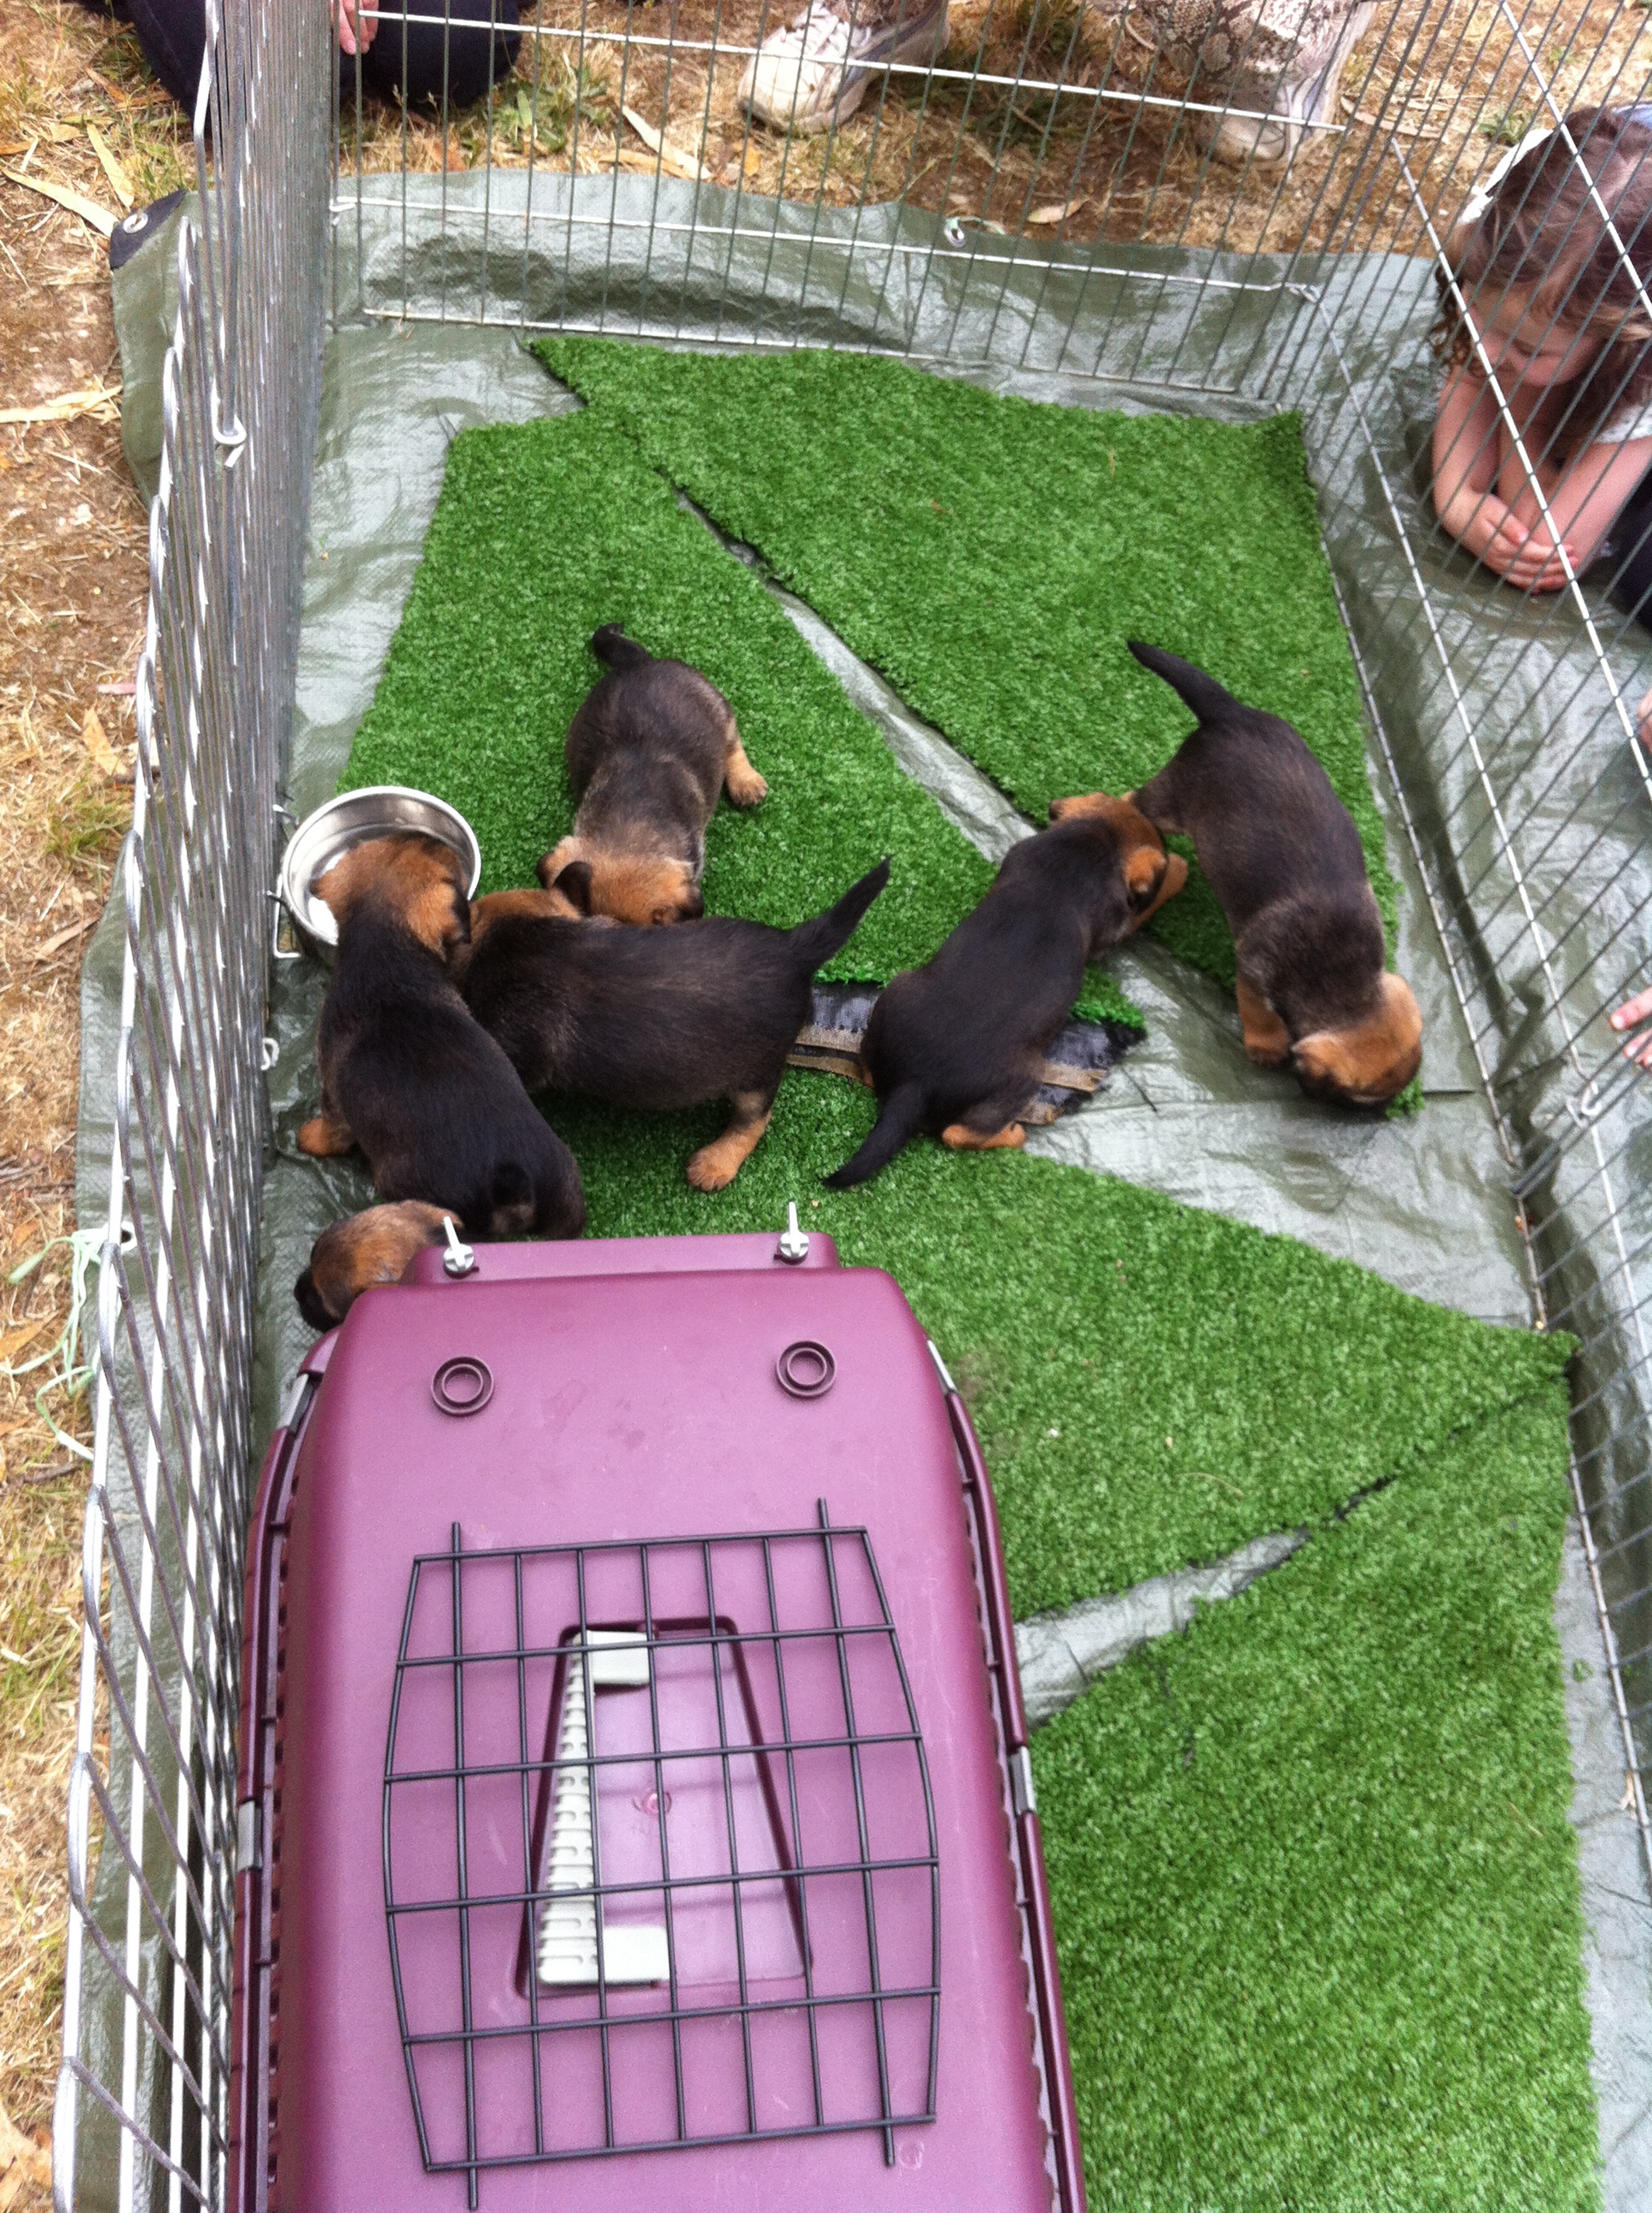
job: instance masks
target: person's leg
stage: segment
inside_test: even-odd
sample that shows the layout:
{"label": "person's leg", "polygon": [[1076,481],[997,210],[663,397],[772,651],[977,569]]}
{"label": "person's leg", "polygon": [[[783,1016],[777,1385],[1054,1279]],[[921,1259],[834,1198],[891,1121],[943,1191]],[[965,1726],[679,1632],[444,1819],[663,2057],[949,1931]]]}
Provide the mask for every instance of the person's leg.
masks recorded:
{"label": "person's leg", "polygon": [[[446,0],[449,23],[409,21],[394,0],[382,0],[376,35],[363,57],[363,82],[388,98],[401,97],[410,107],[442,102],[444,94],[452,110],[467,107],[485,95],[489,83],[490,45],[492,48],[492,82],[500,84],[509,72],[520,44],[518,0]],[[413,0],[411,14],[432,15],[441,11],[427,0]],[[491,19],[497,27],[491,41],[485,28]]]}
{"label": "person's leg", "polygon": [[205,44],[205,0],[128,0],[126,11],[137,33],[147,62],[164,88],[192,115],[198,93]]}

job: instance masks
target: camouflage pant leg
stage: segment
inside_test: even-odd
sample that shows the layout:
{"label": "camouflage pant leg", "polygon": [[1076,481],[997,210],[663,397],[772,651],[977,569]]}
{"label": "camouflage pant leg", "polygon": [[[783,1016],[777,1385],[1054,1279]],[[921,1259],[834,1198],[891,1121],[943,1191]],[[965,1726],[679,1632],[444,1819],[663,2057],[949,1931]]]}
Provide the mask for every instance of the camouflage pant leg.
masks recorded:
{"label": "camouflage pant leg", "polygon": [[[1155,34],[1161,52],[1173,70],[1190,80],[1190,96],[1197,101],[1261,113],[1269,119],[1204,116],[1195,121],[1200,137],[1228,159],[1288,159],[1301,139],[1303,124],[1335,121],[1342,70],[1375,10],[1375,0],[1140,0],[1137,20]],[[1125,12],[1100,0],[1103,13]]]}

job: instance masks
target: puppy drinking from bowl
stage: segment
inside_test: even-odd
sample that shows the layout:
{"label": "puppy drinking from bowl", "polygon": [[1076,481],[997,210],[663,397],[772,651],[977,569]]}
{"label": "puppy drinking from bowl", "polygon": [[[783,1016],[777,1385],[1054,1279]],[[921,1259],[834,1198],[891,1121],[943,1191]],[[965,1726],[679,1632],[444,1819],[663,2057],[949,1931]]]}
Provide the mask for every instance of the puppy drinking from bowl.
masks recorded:
{"label": "puppy drinking from bowl", "polygon": [[921,1130],[957,1149],[989,1149],[1024,1144],[1022,1116],[1039,1089],[1045,1056],[1079,995],[1087,963],[1130,935],[1186,882],[1187,863],[1167,851],[1153,825],[1125,800],[1107,800],[1077,820],[1052,827],[1012,846],[986,896],[924,967],[895,976],[873,1009],[861,1049],[862,1062],[881,1100],[878,1120],[856,1154],[825,1181],[832,1189],[850,1188],[873,1177]]}
{"label": "puppy drinking from bowl", "polygon": [[[1245,1049],[1259,1066],[1289,1066],[1307,1095],[1364,1107],[1385,1105],[1410,1082],[1421,1064],[1422,1015],[1408,984],[1387,970],[1384,930],[1356,826],[1317,758],[1288,722],[1243,704],[1201,669],[1170,654],[1131,642],[1131,654],[1176,691],[1199,722],[1167,766],[1131,796],[1161,831],[1189,834],[1234,936],[1238,1000]],[[1066,821],[1115,803],[1100,795],[1054,802],[1051,816]]]}
{"label": "puppy drinking from bowl", "polygon": [[469,1236],[576,1237],[584,1228],[585,1205],[575,1159],[531,1103],[503,1052],[470,1014],[448,968],[450,954],[470,936],[465,868],[451,847],[428,835],[373,838],[351,848],[313,887],[338,922],[338,953],[321,1015],[316,1052],[321,1076],[321,1112],[298,1131],[299,1149],[315,1156],[343,1153],[359,1144],[382,1201],[422,1200],[454,1215]]}
{"label": "puppy drinking from bowl", "polygon": [[548,889],[571,863],[590,868],[590,911],[632,924],[669,924],[701,916],[705,830],[723,788],[735,806],[752,807],[765,798],[767,786],[747,756],[729,703],[704,675],[681,661],[657,659],[611,624],[596,631],[590,649],[607,670],[579,708],[568,731],[565,758],[578,808],[574,829],[539,865],[540,883]]}
{"label": "puppy drinking from bowl", "polygon": [[733,1111],[728,1128],[687,1162],[688,1182],[708,1193],[728,1186],[766,1129],[790,1046],[809,1017],[811,981],[820,967],[847,942],[889,878],[886,859],[848,890],[832,908],[787,931],[730,917],[705,918],[669,930],[633,930],[585,916],[593,880],[588,863],[570,863],[548,891],[498,893],[476,902],[461,982],[470,1009],[503,1049],[529,1089],[563,1088],[643,1111],[669,1111],[726,1097]]}

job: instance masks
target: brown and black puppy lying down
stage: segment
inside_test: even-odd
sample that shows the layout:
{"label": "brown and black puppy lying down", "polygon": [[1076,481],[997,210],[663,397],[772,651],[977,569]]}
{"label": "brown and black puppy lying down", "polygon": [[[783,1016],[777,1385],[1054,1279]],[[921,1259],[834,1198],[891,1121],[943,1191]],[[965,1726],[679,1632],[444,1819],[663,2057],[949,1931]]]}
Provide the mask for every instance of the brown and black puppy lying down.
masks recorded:
{"label": "brown and black puppy lying down", "polygon": [[[1214,679],[1178,657],[1132,642],[1131,652],[1178,692],[1199,722],[1168,765],[1131,796],[1161,830],[1188,834],[1233,931],[1237,960],[1237,996],[1244,1041],[1251,1059],[1264,1066],[1289,1065],[1308,1095],[1369,1107],[1390,1101],[1416,1075],[1421,1062],[1422,1016],[1408,985],[1387,970],[1384,932],[1356,829],[1319,760],[1289,722],[1237,702]],[[1100,802],[1085,797],[1055,802],[1051,814],[1066,820]]]}
{"label": "brown and black puppy lying down", "polygon": [[375,1206],[330,1224],[314,1241],[308,1265],[295,1283],[295,1296],[302,1315],[313,1329],[324,1332],[341,1323],[357,1297],[367,1289],[399,1281],[415,1253],[445,1241],[447,1222],[458,1219],[445,1210],[417,1200]]}
{"label": "brown and black puppy lying down", "polygon": [[734,1112],[727,1131],[688,1161],[687,1179],[702,1192],[728,1185],[766,1129],[789,1048],[809,1016],[811,978],[848,940],[889,877],[887,859],[848,890],[832,909],[787,931],[736,918],[710,918],[668,930],[634,930],[579,917],[578,899],[589,887],[578,863],[565,869],[550,892],[499,893],[477,902],[462,986],[472,1011],[500,1044],[530,1091],[555,1087],[643,1111],[672,1111],[726,1096]]}
{"label": "brown and black puppy lying down", "polygon": [[876,1174],[921,1130],[960,1149],[1018,1147],[1026,1141],[1020,1118],[1038,1090],[1045,1054],[1079,995],[1087,963],[1128,936],[1186,884],[1186,863],[1167,851],[1153,825],[1125,802],[1113,800],[1081,820],[1050,828],[1011,847],[990,891],[925,966],[894,977],[874,1008],[860,1052],[881,1102],[877,1123],[854,1157],[825,1180],[832,1189],[849,1188]]}
{"label": "brown and black puppy lying down", "polygon": [[590,649],[608,668],[578,710],[568,731],[565,759],[577,806],[575,829],[539,866],[540,881],[547,888],[570,862],[590,864],[592,912],[636,924],[668,924],[700,916],[705,830],[724,786],[735,806],[752,807],[765,797],[767,785],[747,757],[729,704],[709,680],[684,661],[655,659],[612,624],[595,631]]}
{"label": "brown and black puppy lying down", "polygon": [[469,911],[460,862],[448,845],[429,837],[376,838],[351,849],[314,887],[338,921],[339,946],[319,1027],[321,1112],[297,1133],[300,1149],[314,1155],[342,1153],[359,1144],[381,1200],[420,1199],[454,1214],[468,1235],[499,1237],[527,1230],[541,1237],[576,1237],[584,1228],[585,1205],[574,1157],[531,1103],[504,1054],[471,1015],[447,966],[450,953],[469,937]]}

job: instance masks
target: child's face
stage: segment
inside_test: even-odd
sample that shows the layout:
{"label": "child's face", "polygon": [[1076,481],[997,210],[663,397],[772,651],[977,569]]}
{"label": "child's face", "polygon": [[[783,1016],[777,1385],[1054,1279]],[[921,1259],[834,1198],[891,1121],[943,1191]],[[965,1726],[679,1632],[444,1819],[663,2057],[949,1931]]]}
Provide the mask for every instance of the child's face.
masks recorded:
{"label": "child's face", "polygon": [[1596,350],[1587,337],[1555,321],[1551,308],[1536,305],[1530,290],[1512,286],[1497,299],[1469,305],[1470,319],[1500,383],[1519,385],[1529,390],[1565,382],[1582,374]]}

